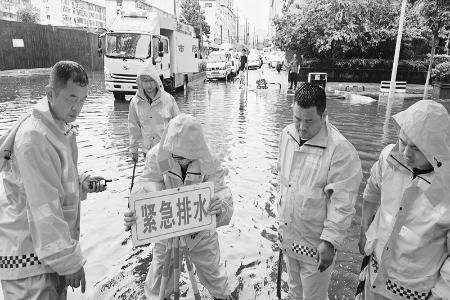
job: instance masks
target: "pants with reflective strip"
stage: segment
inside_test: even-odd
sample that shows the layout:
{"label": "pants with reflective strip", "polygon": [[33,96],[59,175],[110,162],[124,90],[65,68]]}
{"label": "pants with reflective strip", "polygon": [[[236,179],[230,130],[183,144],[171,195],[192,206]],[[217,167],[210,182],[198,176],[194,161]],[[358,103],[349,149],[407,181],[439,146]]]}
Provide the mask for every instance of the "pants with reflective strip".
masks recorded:
{"label": "pants with reflective strip", "polygon": [[311,263],[286,256],[285,255],[288,277],[289,295],[292,300],[301,300],[305,299],[310,300],[328,300],[328,289],[331,278],[331,273],[334,267],[336,258],[334,258],[333,263],[323,272],[318,271],[318,263]]}
{"label": "pants with reflective strip", "polygon": [[67,296],[67,291],[64,278],[55,273],[46,273],[48,274],[43,274],[15,280],[1,280],[5,300],[46,300],[50,299],[55,300],[66,300]]}

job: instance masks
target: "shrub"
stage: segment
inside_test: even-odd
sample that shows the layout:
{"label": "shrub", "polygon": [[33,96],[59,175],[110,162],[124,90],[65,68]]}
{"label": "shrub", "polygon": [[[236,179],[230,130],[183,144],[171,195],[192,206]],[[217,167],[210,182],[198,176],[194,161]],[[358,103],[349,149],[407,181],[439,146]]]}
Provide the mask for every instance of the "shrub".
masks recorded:
{"label": "shrub", "polygon": [[[303,62],[301,67],[326,68],[351,69],[381,69],[388,70],[392,69],[393,64],[393,60],[376,58],[368,59],[359,58],[357,59],[343,59],[327,61],[322,61],[318,59],[308,59]],[[416,60],[401,60],[399,62],[398,69],[404,70],[419,71],[427,71],[428,65],[428,61]]]}
{"label": "shrub", "polygon": [[439,64],[438,64],[435,69],[433,69],[431,76],[432,80],[443,83],[450,83],[450,62],[444,62]]}

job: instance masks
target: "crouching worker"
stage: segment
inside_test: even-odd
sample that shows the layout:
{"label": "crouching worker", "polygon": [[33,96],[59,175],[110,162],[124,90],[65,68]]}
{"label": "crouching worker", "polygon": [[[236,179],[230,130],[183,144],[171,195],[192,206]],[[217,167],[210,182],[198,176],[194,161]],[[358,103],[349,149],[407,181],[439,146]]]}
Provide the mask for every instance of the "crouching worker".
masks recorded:
{"label": "crouching worker", "polygon": [[424,100],[416,103],[405,110],[393,116],[399,130],[397,143],[389,145],[382,151],[378,161],[373,166],[363,196],[362,230],[359,245],[361,253],[370,256],[370,262],[366,265],[365,286],[360,284],[366,300],[437,299],[450,300],[450,138],[450,117],[447,111],[442,105],[430,100]]}
{"label": "crouching worker", "polygon": [[[229,224],[233,211],[232,195],[229,189],[224,183],[225,170],[221,168],[219,161],[212,156],[205,140],[201,126],[194,117],[185,114],[181,114],[170,121],[159,143],[149,151],[146,160],[144,174],[134,186],[132,193],[145,193],[209,181],[214,183],[214,193],[207,213],[217,215],[217,227]],[[220,251],[217,231],[213,230],[205,230],[185,237],[190,257],[195,266],[200,281],[215,299],[228,299],[230,295],[227,276],[224,264],[220,257]],[[144,287],[146,296],[149,300],[158,299],[167,244],[166,240],[155,243],[153,251],[153,260],[147,275]],[[125,224],[127,231],[136,222],[135,211],[127,211],[125,215]],[[165,296],[168,300],[173,291],[169,284],[165,292]],[[173,267],[168,282],[173,282]]]}
{"label": "crouching worker", "polygon": [[54,299],[66,299],[67,285],[85,290],[85,280],[84,265],[86,261],[79,244],[80,230],[80,201],[86,199],[86,193],[104,191],[105,185],[100,183],[104,178],[79,175],[77,164],[78,156],[76,140],[77,131],[71,123],[75,121],[81,110],[87,97],[88,76],[82,66],[77,63],[69,61],[60,61],[52,68],[49,84],[46,88],[47,99],[43,99],[26,115],[17,122],[5,137],[0,139],[0,206],[0,277],[5,300]]}
{"label": "crouching worker", "polygon": [[179,109],[173,96],[164,91],[163,85],[159,77],[157,70],[151,65],[138,74],[136,81],[138,87],[138,91],[131,101],[129,106],[128,123],[130,150],[134,162],[138,162],[138,150],[139,142],[142,142],[142,150],[145,158],[146,153],[155,145],[159,142],[164,131],[171,119],[180,113]]}

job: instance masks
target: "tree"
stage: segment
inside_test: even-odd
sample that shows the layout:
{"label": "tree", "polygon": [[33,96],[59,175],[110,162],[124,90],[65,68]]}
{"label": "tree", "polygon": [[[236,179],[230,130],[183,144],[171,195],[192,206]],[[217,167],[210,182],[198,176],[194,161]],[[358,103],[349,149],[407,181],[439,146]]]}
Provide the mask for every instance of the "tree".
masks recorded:
{"label": "tree", "polygon": [[[303,53],[308,57],[315,57],[323,60],[347,58],[391,58],[393,54],[397,32],[399,11],[397,2],[386,0],[307,0],[295,11],[287,13],[281,17],[274,19],[276,34],[274,40],[275,45],[284,50],[292,50]],[[408,28],[404,33],[405,39],[410,46],[403,49],[410,49],[422,39],[419,32],[417,19],[411,18]],[[403,51],[404,55],[411,55],[411,51]]]}
{"label": "tree", "polygon": [[427,99],[428,87],[431,73],[434,60],[434,56],[436,48],[436,44],[439,42],[439,38],[443,35],[446,26],[449,26],[450,14],[450,5],[445,3],[441,0],[409,0],[415,5],[415,9],[419,15],[423,18],[423,22],[425,26],[429,31],[424,33],[431,37],[431,51],[428,70],[426,79],[424,92],[423,99]]}
{"label": "tree", "polygon": [[206,20],[204,13],[201,9],[199,2],[199,0],[184,0],[181,3],[181,9],[179,21],[185,24],[193,26],[197,37],[201,38],[200,29],[201,27],[202,34],[210,34],[210,27]]}
{"label": "tree", "polygon": [[40,19],[40,10],[36,7],[30,4],[27,5],[22,7],[18,9],[17,14],[18,21],[22,22],[31,23],[38,23]]}

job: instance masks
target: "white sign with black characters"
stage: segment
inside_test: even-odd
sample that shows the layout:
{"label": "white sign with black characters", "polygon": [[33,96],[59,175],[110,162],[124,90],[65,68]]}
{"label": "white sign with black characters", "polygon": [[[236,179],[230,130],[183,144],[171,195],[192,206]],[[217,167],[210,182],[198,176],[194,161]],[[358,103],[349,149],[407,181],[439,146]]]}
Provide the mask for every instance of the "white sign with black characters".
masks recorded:
{"label": "white sign with black characters", "polygon": [[206,182],[167,190],[144,194],[130,196],[129,203],[129,207],[136,212],[137,222],[131,229],[133,246],[138,246],[173,237],[185,235],[216,227],[216,216],[207,215],[207,209],[214,192],[214,187],[212,182]]}

